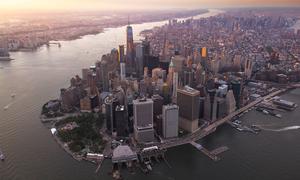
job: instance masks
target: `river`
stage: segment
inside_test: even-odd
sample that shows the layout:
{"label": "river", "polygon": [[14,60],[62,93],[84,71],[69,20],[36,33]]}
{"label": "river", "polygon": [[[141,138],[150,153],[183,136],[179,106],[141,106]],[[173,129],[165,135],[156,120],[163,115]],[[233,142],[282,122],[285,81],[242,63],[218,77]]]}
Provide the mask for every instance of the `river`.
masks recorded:
{"label": "river", "polygon": [[[16,60],[9,62],[0,62],[0,101],[0,147],[6,156],[5,162],[0,162],[0,180],[94,180],[98,179],[105,180],[110,180],[111,163],[106,160],[98,174],[94,173],[96,166],[87,162],[78,162],[64,152],[54,140],[49,130],[40,121],[39,117],[42,105],[48,100],[59,96],[59,89],[69,85],[69,79],[76,74],[81,74],[81,69],[92,64],[104,54],[121,44],[125,44],[125,26],[123,27],[106,29],[102,34],[84,36],[80,39],[71,41],[61,41],[62,47],[51,46],[50,48],[42,47],[34,52],[15,52],[10,55]],[[218,129],[216,133],[204,139],[201,143],[209,149],[224,145],[228,146],[230,150],[221,155],[222,160],[216,163],[209,159],[190,145],[185,145],[170,149],[166,155],[171,168],[162,163],[155,165],[152,173],[145,175],[139,171],[134,174],[129,174],[126,170],[122,173],[126,179],[135,180],[154,180],[165,180],[232,179],[255,180],[270,179],[289,180],[300,179],[300,146],[299,142],[300,130],[295,129],[277,132],[271,131],[264,131],[258,135],[239,132],[226,125]],[[283,119],[278,119],[252,111],[241,119],[247,123],[254,123],[264,125],[277,123],[276,128],[280,129],[292,126],[299,126],[300,111],[299,107],[295,112],[283,114]],[[134,39],[138,40],[140,31],[165,24],[167,21],[156,22],[132,25],[134,32]],[[300,104],[300,91],[296,90],[288,94],[284,97]],[[208,17],[220,11],[212,10],[197,17]],[[16,97],[12,98],[11,93],[16,93]],[[2,109],[7,106],[7,110]]]}

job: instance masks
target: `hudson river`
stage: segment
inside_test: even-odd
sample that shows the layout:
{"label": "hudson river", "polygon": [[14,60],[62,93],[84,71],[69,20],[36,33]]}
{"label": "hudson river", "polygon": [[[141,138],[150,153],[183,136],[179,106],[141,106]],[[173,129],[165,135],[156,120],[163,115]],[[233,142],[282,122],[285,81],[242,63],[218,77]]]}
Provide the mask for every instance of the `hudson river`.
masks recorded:
{"label": "hudson river", "polygon": [[[125,27],[107,29],[98,35],[89,35],[77,40],[61,42],[63,47],[50,46],[50,48],[42,47],[35,52],[22,52],[10,53],[15,60],[10,62],[0,62],[0,147],[6,156],[6,160],[0,163],[0,180],[106,180],[113,179],[108,174],[111,170],[111,164],[106,160],[98,174],[94,173],[96,166],[86,162],[77,162],[61,149],[52,137],[50,131],[40,121],[39,117],[42,105],[48,100],[59,97],[59,89],[69,85],[69,79],[76,74],[81,75],[81,69],[90,66],[104,54],[120,44],[125,44]],[[201,179],[208,180],[270,180],[295,180],[300,179],[300,132],[299,128],[300,122],[300,108],[290,113],[283,113],[283,118],[279,119],[264,115],[253,110],[240,119],[245,123],[263,125],[267,130],[263,131],[257,135],[240,132],[226,125],[222,126],[213,134],[203,140],[201,144],[210,150],[220,146],[227,146],[231,149],[220,155],[222,161],[214,162],[190,145],[185,145],[168,150],[166,155],[171,168],[163,163],[156,164],[150,174],[145,175],[138,170],[135,174],[129,174],[126,169],[122,173],[126,179],[135,180],[197,180]],[[137,35],[140,31],[165,24],[166,21],[133,25],[135,40],[140,39]],[[282,97],[300,104],[300,90],[295,90]],[[198,16],[205,17],[217,14],[219,12],[214,10],[208,13]],[[10,97],[12,93],[16,94],[15,98]]]}

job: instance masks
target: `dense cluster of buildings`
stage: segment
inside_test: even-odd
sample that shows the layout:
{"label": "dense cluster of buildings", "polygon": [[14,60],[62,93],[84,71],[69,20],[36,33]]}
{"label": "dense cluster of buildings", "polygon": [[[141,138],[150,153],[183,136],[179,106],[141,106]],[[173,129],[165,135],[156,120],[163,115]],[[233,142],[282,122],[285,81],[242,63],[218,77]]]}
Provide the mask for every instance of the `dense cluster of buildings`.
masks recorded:
{"label": "dense cluster of buildings", "polygon": [[205,47],[212,71],[221,73],[228,72],[238,72],[245,70],[249,79],[249,66],[253,66],[254,78],[258,80],[268,81],[272,81],[280,83],[300,81],[300,77],[299,64],[300,30],[295,30],[291,27],[298,20],[296,16],[286,16],[284,17],[277,13],[270,14],[260,14],[256,11],[234,12],[229,12],[224,14],[204,19],[183,21],[172,20],[166,25],[162,27],[158,27],[144,33],[150,42],[154,55],[159,56],[161,60],[168,61],[175,55],[176,50],[190,61],[194,63],[201,60],[200,54],[204,46]]}
{"label": "dense cluster of buildings", "polygon": [[[281,83],[293,80],[290,74],[295,74],[295,81],[300,76],[298,63],[300,32],[296,33],[287,28],[294,22],[292,19],[256,16],[238,17],[228,14],[218,16],[196,20],[191,19],[181,22],[172,19],[167,25],[147,31],[145,40],[138,42],[133,42],[133,30],[131,26],[127,26],[127,37],[126,46],[120,45],[118,49],[113,49],[110,54],[103,55],[101,59],[88,69],[83,69],[81,78],[77,76],[71,79],[71,87],[61,90],[62,109],[66,112],[77,110],[84,112],[103,112],[106,116],[106,125],[107,133],[114,137],[132,137],[136,142],[141,144],[158,141],[165,139],[178,137],[180,130],[191,133],[226,116],[250,102],[266,94],[272,90],[266,84],[252,79],[271,80],[262,78],[271,70],[281,71],[288,70],[277,75],[275,80]],[[284,81],[281,76],[289,76]],[[277,58],[275,64],[273,56]]]}
{"label": "dense cluster of buildings", "polygon": [[215,70],[215,66],[211,65],[212,60],[208,56],[208,48],[202,47],[198,59],[193,60],[186,56],[175,50],[174,54],[169,60],[163,59],[150,53],[152,49],[150,43],[147,39],[141,42],[134,42],[132,26],[127,26],[127,32],[126,55],[125,52],[125,46],[120,45],[119,50],[113,49],[110,54],[103,55],[102,59],[89,68],[82,70],[82,77],[77,76],[70,79],[71,85],[68,89],[61,89],[61,94],[62,108],[65,112],[69,112],[79,110],[83,112],[102,111],[106,116],[106,128],[108,133],[115,137],[134,137],[137,143],[142,143],[155,142],[162,138],[173,138],[178,137],[179,129],[191,133],[206,125],[224,117],[242,106],[250,100],[245,93],[246,89],[245,85],[245,81],[251,77],[252,69],[252,62],[246,60],[242,72],[230,73],[221,75]]}

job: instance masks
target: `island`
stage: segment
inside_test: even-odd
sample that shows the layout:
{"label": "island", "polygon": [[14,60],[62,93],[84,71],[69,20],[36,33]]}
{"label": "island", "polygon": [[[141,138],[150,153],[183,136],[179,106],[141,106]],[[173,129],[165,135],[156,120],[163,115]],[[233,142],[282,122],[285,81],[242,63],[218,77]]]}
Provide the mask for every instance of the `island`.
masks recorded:
{"label": "island", "polygon": [[217,131],[217,127],[227,124],[239,131],[245,133],[257,134],[263,129],[255,125],[247,126],[238,119],[252,109],[270,116],[282,117],[279,113],[283,111],[292,111],[298,107],[296,103],[282,99],[280,95],[292,89],[300,87],[299,48],[300,32],[289,29],[298,21],[295,15],[299,13],[292,10],[283,17],[276,11],[268,9],[256,9],[248,12],[233,10],[209,17],[196,19],[191,18],[184,20],[170,19],[167,24],[143,32],[144,40],[137,42],[133,41],[133,28],[129,24],[126,28],[126,44],[112,49],[110,53],[104,55],[90,67],[82,69],[82,74],[71,78],[69,87],[60,89],[60,97],[56,100],[51,100],[43,106],[41,118],[44,123],[49,124],[53,136],[61,146],[77,160],[87,160],[97,164],[96,172],[100,169],[102,162],[108,158],[112,164],[112,176],[116,179],[122,179],[121,168],[125,165],[131,171],[138,169],[145,173],[150,173],[156,162],[164,162],[170,167],[165,155],[168,149],[174,147],[186,144],[190,144],[215,162],[221,160],[220,154],[229,149],[226,145],[209,151],[197,141],[202,139]]}

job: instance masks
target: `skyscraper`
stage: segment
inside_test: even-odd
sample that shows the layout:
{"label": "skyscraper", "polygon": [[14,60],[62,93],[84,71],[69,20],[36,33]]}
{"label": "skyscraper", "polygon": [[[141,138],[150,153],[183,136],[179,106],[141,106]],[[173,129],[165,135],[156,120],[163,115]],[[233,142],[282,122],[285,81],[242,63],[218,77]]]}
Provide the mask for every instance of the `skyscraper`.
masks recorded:
{"label": "skyscraper", "polygon": [[245,61],[245,64],[244,69],[245,75],[247,78],[248,79],[251,77],[252,73],[252,61],[248,59]]}
{"label": "skyscraper", "polygon": [[215,95],[216,94],[216,90],[214,89],[212,89],[207,91],[207,95],[205,100],[204,109],[204,119],[210,121],[208,122],[212,122],[216,120],[217,116],[216,117],[217,113],[217,99]]}
{"label": "skyscraper", "polygon": [[241,105],[241,101],[240,103],[242,90],[241,82],[236,80],[235,80],[231,82],[231,85],[235,100],[236,104],[236,108],[239,109]]}
{"label": "skyscraper", "polygon": [[234,110],[235,112],[236,107],[236,103],[232,89],[231,91],[230,89],[227,93],[225,101],[226,103],[226,113],[227,115],[233,112]]}
{"label": "skyscraper", "polygon": [[120,74],[121,80],[124,80],[126,76],[125,62],[124,57],[124,45],[120,45],[119,48],[119,54],[120,70]]}
{"label": "skyscraper", "polygon": [[117,136],[121,136],[123,137],[128,136],[129,129],[128,128],[128,120],[126,116],[126,112],[125,107],[124,105],[120,105],[116,106],[115,112],[115,116],[116,128]]}
{"label": "skyscraper", "polygon": [[179,77],[178,72],[174,72],[173,77],[173,81],[172,94],[173,102],[177,102],[177,95],[178,83]]}
{"label": "skyscraper", "polygon": [[126,45],[126,67],[129,71],[126,70],[129,74],[133,72],[134,62],[133,63],[134,59],[134,52],[133,35],[133,31],[132,27],[128,24],[126,31],[127,42]]}
{"label": "skyscraper", "polygon": [[153,118],[153,101],[150,99],[140,98],[142,99],[133,100],[133,104],[134,124],[134,136],[136,140],[140,143],[150,142],[154,140]]}
{"label": "skyscraper", "polygon": [[107,130],[111,133],[115,131],[116,130],[116,126],[115,111],[118,104],[119,104],[117,98],[116,98],[111,95],[107,97],[106,97],[104,101],[105,103],[106,119],[106,126]]}
{"label": "skyscraper", "polygon": [[182,89],[178,89],[177,92],[177,103],[179,107],[179,116],[180,114],[179,122],[179,126],[183,129],[189,132],[193,132],[198,129],[199,112],[200,98],[200,93],[199,91],[187,86]]}
{"label": "skyscraper", "polygon": [[179,116],[179,109],[177,105],[171,104],[173,105],[164,105],[163,108],[163,113],[162,117],[163,121],[163,136],[164,138],[168,138],[177,137],[178,135],[178,128],[179,120],[178,122]]}
{"label": "skyscraper", "polygon": [[136,65],[137,77],[138,79],[142,79],[143,78],[144,62],[144,47],[142,43],[136,43],[135,49],[136,49],[135,64]]}

